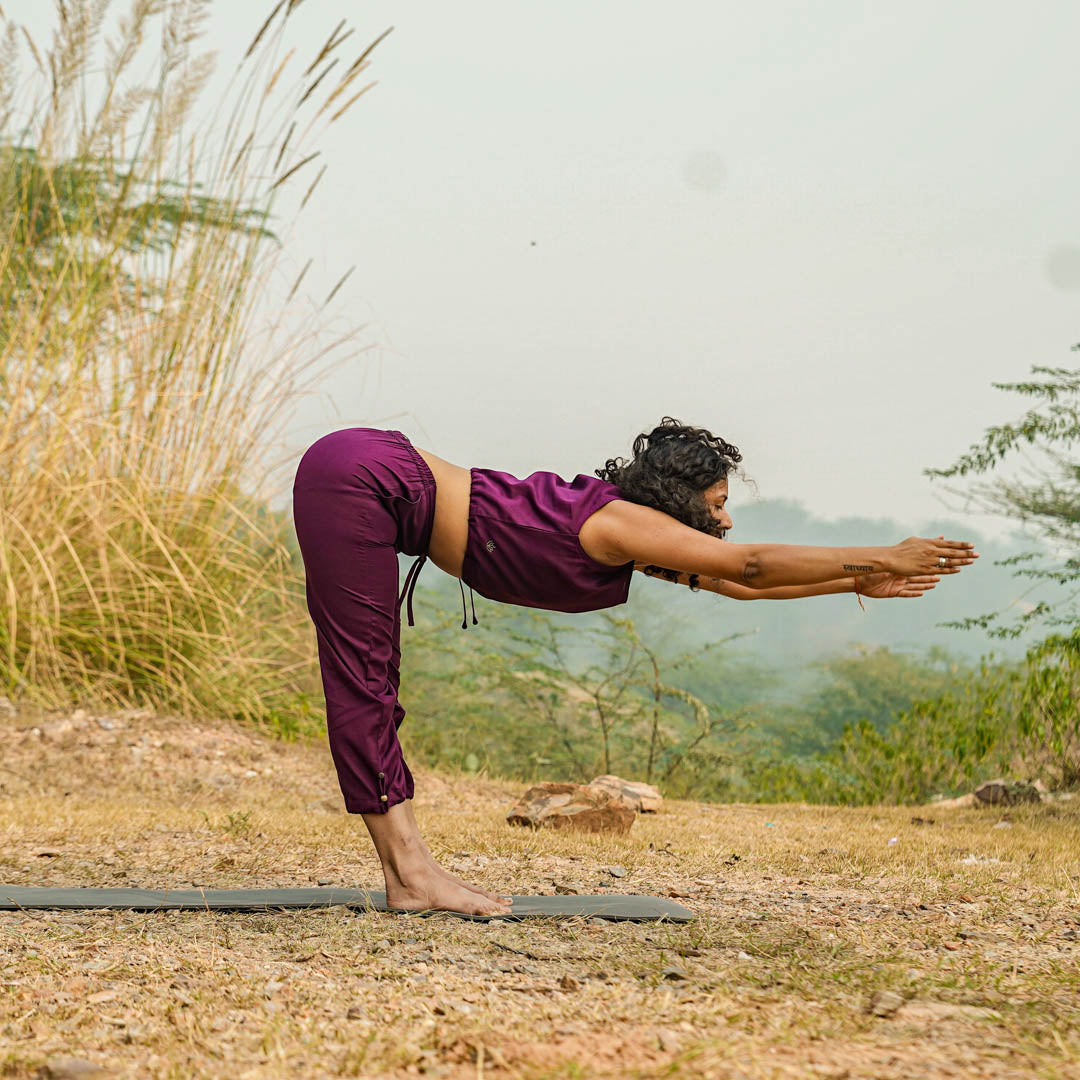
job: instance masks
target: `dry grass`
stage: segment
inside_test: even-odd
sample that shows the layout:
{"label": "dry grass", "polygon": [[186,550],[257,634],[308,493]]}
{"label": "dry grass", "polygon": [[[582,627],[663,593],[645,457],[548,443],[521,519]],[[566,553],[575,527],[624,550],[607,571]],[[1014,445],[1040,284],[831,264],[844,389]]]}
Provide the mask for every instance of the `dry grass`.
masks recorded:
{"label": "dry grass", "polygon": [[[448,864],[490,886],[521,893],[553,891],[553,885],[677,896],[699,916],[686,926],[545,921],[474,923],[453,919],[354,914],[339,910],[283,914],[0,913],[0,1076],[29,1077],[50,1057],[76,1054],[130,1077],[335,1077],[339,1076],[546,1077],[1069,1077],[1079,1072],[1080,807],[1070,802],[1019,810],[1003,813],[671,804],[660,815],[640,818],[625,839],[512,830],[502,820],[517,788],[493,781],[421,775],[416,809],[433,848]],[[342,813],[326,747],[282,744],[240,728],[128,714],[111,720],[50,721],[39,736],[25,715],[0,723],[0,878],[6,883],[163,886],[380,885],[377,866],[359,821]],[[867,1014],[867,1001],[879,989],[896,990],[908,1003],[890,1019]],[[605,869],[616,862],[629,872],[618,881]]]}
{"label": "dry grass", "polygon": [[91,694],[115,708],[148,704],[162,711],[205,712],[264,722],[300,715],[317,690],[314,640],[304,622],[304,576],[287,549],[292,523],[267,512],[268,500],[287,490],[296,462],[280,445],[298,401],[339,362],[357,357],[359,328],[332,329],[337,287],[315,300],[302,290],[301,252],[286,252],[299,227],[299,216],[324,174],[316,146],[366,85],[372,44],[362,50],[343,21],[314,55],[290,47],[293,25],[308,14],[293,0],[255,5],[248,54],[221,58],[231,78],[197,109],[213,68],[212,42],[204,40],[210,0],[57,0],[52,45],[34,39],[0,8],[0,598],[0,690],[53,708]]}

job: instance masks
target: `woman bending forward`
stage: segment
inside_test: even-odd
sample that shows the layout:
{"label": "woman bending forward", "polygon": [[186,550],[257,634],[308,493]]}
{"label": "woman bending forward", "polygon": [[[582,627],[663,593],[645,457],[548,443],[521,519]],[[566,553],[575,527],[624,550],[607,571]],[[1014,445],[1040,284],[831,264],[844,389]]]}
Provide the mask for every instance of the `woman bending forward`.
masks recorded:
{"label": "woman bending forward", "polygon": [[911,537],[894,546],[834,547],[730,543],[723,539],[733,525],[727,507],[729,474],[742,459],[738,449],[708,432],[668,419],[634,441],[632,460],[612,459],[594,476],[579,475],[570,483],[547,471],[521,479],[490,469],[458,467],[414,446],[398,431],[351,427],[330,433],[309,446],[298,466],[293,489],[295,527],[305,566],[308,609],[316,627],[330,746],[348,812],[362,815],[382,863],[388,907],[407,910],[440,909],[480,915],[506,914],[511,900],[458,879],[437,865],[419,833],[410,803],[415,789],[396,734],[405,712],[399,702],[400,616],[398,553],[420,556],[405,582],[411,624],[412,589],[425,557],[490,600],[565,612],[585,612],[624,603],[635,570],[737,599],[789,599],[852,591],[874,598],[917,597],[979,557],[969,542]]}

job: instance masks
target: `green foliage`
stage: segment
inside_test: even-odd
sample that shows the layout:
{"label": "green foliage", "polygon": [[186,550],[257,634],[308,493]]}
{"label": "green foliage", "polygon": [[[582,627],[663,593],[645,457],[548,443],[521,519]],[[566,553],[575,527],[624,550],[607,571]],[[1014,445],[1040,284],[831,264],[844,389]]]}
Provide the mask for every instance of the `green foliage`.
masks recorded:
{"label": "green foliage", "polygon": [[1068,635],[1056,635],[1031,648],[1022,664],[981,663],[977,671],[967,673],[955,688],[915,703],[884,728],[864,719],[848,725],[835,747],[812,759],[765,763],[754,775],[765,799],[847,804],[924,802],[936,796],[965,793],[984,780],[1000,775],[1044,780],[1053,790],[1080,787],[1080,630]]}
{"label": "green foliage", "polygon": [[720,748],[738,726],[739,714],[706,703],[683,684],[676,671],[687,656],[664,660],[642,637],[632,620],[607,614],[571,627],[543,613],[507,609],[490,612],[478,629],[461,634],[452,615],[413,640],[403,656],[403,678],[411,717],[401,733],[410,750],[428,763],[474,770],[474,760],[490,771],[529,780],[556,778],[585,782],[604,772],[663,784],[668,791],[697,788],[705,762],[725,757]]}
{"label": "green foliage", "polygon": [[800,754],[824,750],[835,742],[847,728],[867,724],[879,732],[885,731],[897,716],[915,702],[942,694],[954,684],[962,666],[944,650],[936,647],[919,656],[892,651],[885,647],[870,650],[859,646],[855,655],[830,658],[818,666],[829,678],[825,685],[809,699],[802,713],[802,731],[795,733],[790,748]]}
{"label": "green foliage", "polygon": [[57,268],[77,259],[93,258],[96,274],[131,291],[151,284],[132,275],[123,257],[144,251],[164,253],[179,243],[186,228],[220,230],[223,237],[231,232],[274,236],[262,225],[266,211],[199,194],[189,186],[166,179],[146,180],[112,162],[88,157],[55,161],[43,159],[36,147],[19,145],[10,138],[0,141],[0,217],[8,223],[9,257],[3,265],[2,294],[10,305],[22,291],[48,290],[59,285]]}
{"label": "green foliage", "polygon": [[1080,786],[1080,627],[1068,635],[1054,635],[1030,650],[1023,679],[1017,679],[1016,698],[1017,733],[1028,767],[1048,774],[1051,784],[1067,788]]}
{"label": "green foliage", "polygon": [[[1027,467],[1023,476],[997,476],[993,482],[975,482],[970,493],[982,507],[1017,521],[1063,553],[1056,565],[1035,562],[1034,553],[1018,553],[1000,564],[1016,566],[1016,576],[1068,586],[1080,581],[1080,560],[1075,553],[1080,543],[1080,462],[1072,449],[1080,438],[1080,370],[1033,365],[1032,374],[1044,379],[1011,383],[992,383],[995,388],[1034,399],[1035,404],[1015,422],[989,427],[982,438],[948,468],[925,470],[930,477],[953,478],[986,475],[1018,455]],[[1009,623],[1002,623],[1000,611],[952,622],[945,625],[983,629],[994,638],[1016,638],[1036,624],[1058,627],[1072,626],[1078,619],[1074,589],[1057,605],[1042,599]]]}
{"label": "green foliage", "polygon": [[602,771],[658,783],[668,796],[722,801],[800,801],[849,805],[921,802],[966,791],[994,775],[1041,778],[1054,788],[1080,785],[1080,633],[1052,638],[1030,649],[1024,661],[1006,663],[987,658],[975,667],[962,665],[938,648],[919,655],[864,648],[821,664],[822,683],[796,702],[775,699],[762,681],[770,675],[718,650],[669,657],[647,642],[633,620],[606,615],[569,627],[544,613],[495,608],[477,629],[462,634],[458,615],[448,615],[408,643],[403,676],[410,716],[401,733],[409,752],[428,765],[486,772],[528,781],[547,779],[586,781]]}

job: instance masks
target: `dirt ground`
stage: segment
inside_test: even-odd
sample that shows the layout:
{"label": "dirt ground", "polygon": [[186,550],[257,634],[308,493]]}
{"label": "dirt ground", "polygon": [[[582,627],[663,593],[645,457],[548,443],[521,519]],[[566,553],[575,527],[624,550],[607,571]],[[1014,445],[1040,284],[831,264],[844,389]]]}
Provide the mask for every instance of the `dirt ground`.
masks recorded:
{"label": "dirt ground", "polygon": [[[674,897],[697,914],[690,924],[622,924],[580,919],[476,923],[453,918],[352,913],[343,909],[286,913],[0,912],[0,1077],[65,1076],[58,1059],[73,1057],[102,1066],[99,1077],[361,1077],[526,1078],[639,1077],[791,1078],[1080,1077],[1080,799],[1005,810],[870,809],[670,803],[657,815],[641,815],[627,837],[582,836],[509,827],[503,820],[521,785],[418,772],[416,809],[433,851],[456,872],[508,893],[629,892]],[[343,813],[326,745],[285,744],[243,728],[138,714],[34,717],[0,714],[0,884],[261,887],[323,884],[380,888],[381,878],[361,821]]]}

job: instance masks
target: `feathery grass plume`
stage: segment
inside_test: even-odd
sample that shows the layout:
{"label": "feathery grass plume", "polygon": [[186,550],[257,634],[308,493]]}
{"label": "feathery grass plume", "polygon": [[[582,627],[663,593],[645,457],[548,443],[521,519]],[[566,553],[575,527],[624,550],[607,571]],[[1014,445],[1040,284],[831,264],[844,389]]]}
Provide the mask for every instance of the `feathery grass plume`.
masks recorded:
{"label": "feathery grass plume", "polygon": [[[327,373],[329,363],[358,355],[356,330],[328,337],[320,324],[324,304],[289,312],[301,276],[269,325],[260,313],[281,282],[283,242],[270,225],[285,194],[294,207],[303,194],[288,179],[318,152],[297,131],[296,110],[309,78],[283,75],[286,29],[282,0],[260,27],[208,121],[197,119],[197,104],[212,72],[213,54],[201,51],[209,0],[132,0],[101,46],[110,0],[66,0],[58,5],[52,47],[42,53],[24,29],[0,16],[0,531],[0,693],[52,709],[81,701],[107,707],[148,705],[187,716],[200,711],[261,721],[294,731],[320,698],[315,644],[306,621],[303,571],[292,550],[290,519],[269,506],[291,476],[292,462],[267,460],[300,395]],[[33,60],[28,81],[18,71],[23,43]],[[154,68],[142,82],[133,75],[149,58]]]}

